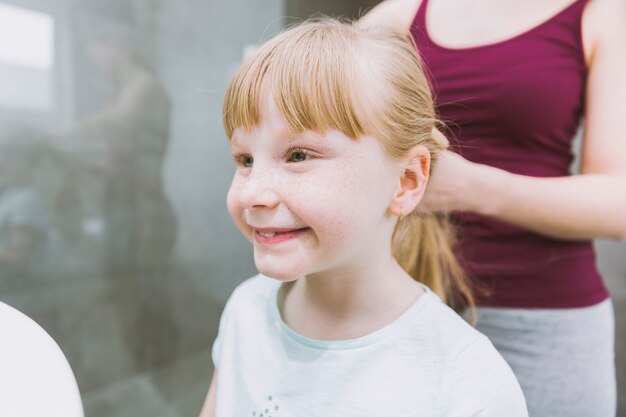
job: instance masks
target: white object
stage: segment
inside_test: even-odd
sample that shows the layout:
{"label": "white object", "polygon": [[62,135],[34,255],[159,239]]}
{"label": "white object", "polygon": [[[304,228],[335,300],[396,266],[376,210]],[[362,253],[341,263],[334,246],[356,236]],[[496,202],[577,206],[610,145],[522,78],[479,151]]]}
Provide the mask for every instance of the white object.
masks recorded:
{"label": "white object", "polygon": [[78,386],[70,366],[58,345],[40,326],[24,314],[5,304],[0,302],[0,417],[33,417],[37,416],[56,417],[84,417]]}

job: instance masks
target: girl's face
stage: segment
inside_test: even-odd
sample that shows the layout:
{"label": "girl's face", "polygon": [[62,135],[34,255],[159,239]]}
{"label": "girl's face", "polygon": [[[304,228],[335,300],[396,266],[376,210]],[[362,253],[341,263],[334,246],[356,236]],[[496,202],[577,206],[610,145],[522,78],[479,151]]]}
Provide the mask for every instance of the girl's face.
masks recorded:
{"label": "girl's face", "polygon": [[389,158],[376,138],[364,136],[355,141],[337,131],[331,131],[322,136],[311,131],[293,133],[274,105],[269,99],[261,123],[251,133],[236,128],[230,143],[237,167],[227,198],[229,212],[242,233],[253,243],[256,268],[263,274],[284,281],[290,281],[307,275],[334,270],[365,268],[381,256],[389,256],[391,235],[396,218],[388,210],[394,192],[399,186],[400,166]]}

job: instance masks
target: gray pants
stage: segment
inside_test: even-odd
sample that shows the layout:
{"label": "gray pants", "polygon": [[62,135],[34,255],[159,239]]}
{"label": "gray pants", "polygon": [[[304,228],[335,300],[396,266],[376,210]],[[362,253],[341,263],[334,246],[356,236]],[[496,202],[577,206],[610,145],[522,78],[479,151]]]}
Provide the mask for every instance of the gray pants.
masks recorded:
{"label": "gray pants", "polygon": [[530,417],[616,417],[616,390],[613,305],[610,299],[590,307],[570,309],[541,309],[479,308],[477,329],[488,337],[511,367],[517,377],[526,398]]}

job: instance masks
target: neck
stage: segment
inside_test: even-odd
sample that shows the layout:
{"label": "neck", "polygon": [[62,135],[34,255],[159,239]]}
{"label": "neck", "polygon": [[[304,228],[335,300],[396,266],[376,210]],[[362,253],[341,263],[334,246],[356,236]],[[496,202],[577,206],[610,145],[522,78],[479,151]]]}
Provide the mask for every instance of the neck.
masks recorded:
{"label": "neck", "polygon": [[390,254],[373,262],[355,263],[353,266],[304,277],[287,286],[284,297],[283,317],[287,324],[300,334],[313,338],[334,340],[358,337],[376,330],[391,322],[409,308],[424,291],[401,267]]}

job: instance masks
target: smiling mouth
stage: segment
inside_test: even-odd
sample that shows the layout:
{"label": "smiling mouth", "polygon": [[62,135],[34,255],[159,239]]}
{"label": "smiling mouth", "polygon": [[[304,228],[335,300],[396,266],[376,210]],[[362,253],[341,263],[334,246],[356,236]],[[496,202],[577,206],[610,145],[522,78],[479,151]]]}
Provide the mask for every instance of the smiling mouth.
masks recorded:
{"label": "smiling mouth", "polygon": [[254,230],[254,237],[256,242],[264,244],[274,244],[284,242],[296,238],[310,228],[302,228],[300,229],[289,230],[281,231],[266,231]]}
{"label": "smiling mouth", "polygon": [[261,232],[259,231],[257,232],[260,236],[269,238],[273,237],[278,234],[282,233],[284,232]]}

